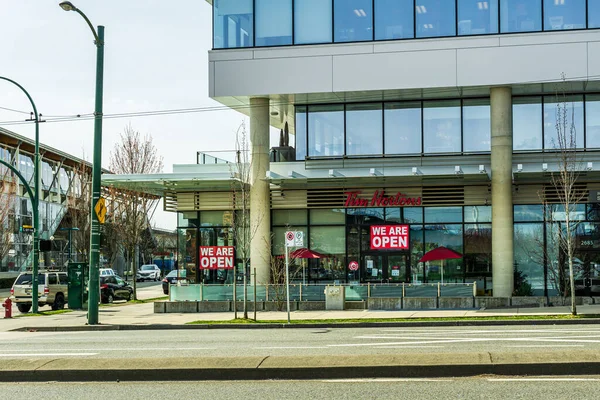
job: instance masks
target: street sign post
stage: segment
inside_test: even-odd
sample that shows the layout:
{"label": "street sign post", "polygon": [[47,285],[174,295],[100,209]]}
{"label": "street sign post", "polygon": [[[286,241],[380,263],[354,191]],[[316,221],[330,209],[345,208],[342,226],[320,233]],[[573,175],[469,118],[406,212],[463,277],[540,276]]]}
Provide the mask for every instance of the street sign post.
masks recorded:
{"label": "street sign post", "polygon": [[286,231],[285,234],[285,248],[286,270],[286,288],[287,310],[287,314],[288,324],[291,324],[290,315],[289,273],[289,247],[304,247],[304,236],[302,231]]}

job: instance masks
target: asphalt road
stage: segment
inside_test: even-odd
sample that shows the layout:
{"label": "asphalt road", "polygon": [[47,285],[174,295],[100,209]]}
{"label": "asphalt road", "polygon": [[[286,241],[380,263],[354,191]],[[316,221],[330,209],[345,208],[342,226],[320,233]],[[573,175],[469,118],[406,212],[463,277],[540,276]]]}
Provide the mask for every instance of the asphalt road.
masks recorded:
{"label": "asphalt road", "polygon": [[138,383],[134,382],[120,383],[12,383],[0,384],[0,392],[5,399],[40,398],[47,400],[56,399],[101,399],[124,398],[133,400],[142,399],[238,399],[284,400],[289,399],[407,399],[415,400],[428,399],[542,399],[597,399],[600,388],[600,376],[588,376],[571,378],[567,377],[482,377],[462,379],[393,379],[298,381],[280,381],[174,382]]}
{"label": "asphalt road", "polygon": [[104,358],[153,358],[274,356],[317,356],[426,354],[435,353],[460,353],[483,352],[530,353],[535,354],[558,351],[600,351],[600,327],[593,325],[572,325],[568,326],[521,326],[398,328],[289,329],[271,329],[249,330],[221,329],[142,331],[98,331],[76,332],[0,332],[0,360],[8,358],[60,358],[81,357]]}

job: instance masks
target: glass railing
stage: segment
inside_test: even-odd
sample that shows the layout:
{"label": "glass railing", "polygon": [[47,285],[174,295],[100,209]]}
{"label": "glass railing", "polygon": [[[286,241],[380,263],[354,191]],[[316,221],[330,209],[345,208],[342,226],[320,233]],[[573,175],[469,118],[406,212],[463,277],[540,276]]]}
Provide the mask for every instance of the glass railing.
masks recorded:
{"label": "glass railing", "polygon": [[[340,285],[345,287],[345,301],[365,301],[371,298],[436,298],[440,297],[453,298],[472,298],[476,290],[476,283],[458,283],[446,284],[436,283],[414,284],[376,284]],[[169,301],[233,301],[233,285],[179,284],[181,285],[170,285]],[[247,285],[247,301],[253,301],[256,295],[256,301],[282,301],[286,299],[286,285]],[[330,285],[307,284],[290,284],[290,301],[325,301],[325,288]],[[244,301],[244,285],[236,285],[236,301]]]}

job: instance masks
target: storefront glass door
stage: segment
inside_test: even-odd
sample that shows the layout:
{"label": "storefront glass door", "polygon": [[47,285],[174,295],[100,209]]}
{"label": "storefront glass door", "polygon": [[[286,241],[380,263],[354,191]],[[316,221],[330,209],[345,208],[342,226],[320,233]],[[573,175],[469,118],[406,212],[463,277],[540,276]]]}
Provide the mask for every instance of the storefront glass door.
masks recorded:
{"label": "storefront glass door", "polygon": [[362,260],[362,278],[363,282],[397,282],[407,282],[408,254],[400,253],[383,254],[379,253],[368,253],[363,255]]}

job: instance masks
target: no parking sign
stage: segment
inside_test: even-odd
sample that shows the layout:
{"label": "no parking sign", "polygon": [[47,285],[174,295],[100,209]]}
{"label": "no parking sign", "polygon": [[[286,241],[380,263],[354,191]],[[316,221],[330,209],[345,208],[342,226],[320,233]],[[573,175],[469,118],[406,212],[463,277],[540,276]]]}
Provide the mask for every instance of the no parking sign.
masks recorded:
{"label": "no parking sign", "polygon": [[303,232],[301,231],[288,231],[286,232],[285,233],[285,246],[288,247],[302,247],[304,246],[303,241]]}

